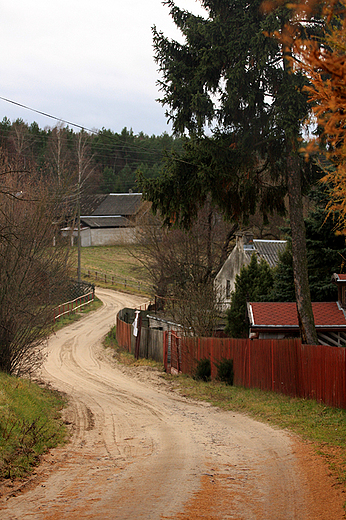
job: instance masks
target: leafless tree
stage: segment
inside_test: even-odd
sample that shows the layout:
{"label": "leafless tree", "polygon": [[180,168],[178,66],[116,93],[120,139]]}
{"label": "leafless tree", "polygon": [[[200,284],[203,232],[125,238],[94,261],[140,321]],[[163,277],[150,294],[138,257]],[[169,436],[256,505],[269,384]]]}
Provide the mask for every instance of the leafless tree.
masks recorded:
{"label": "leafless tree", "polygon": [[47,164],[53,178],[57,179],[58,188],[63,187],[66,183],[73,167],[72,152],[68,145],[68,134],[69,130],[61,123],[52,128],[48,139],[47,150]]}
{"label": "leafless tree", "polygon": [[189,334],[205,336],[211,334],[215,328],[220,317],[218,297],[214,285],[215,276],[227,257],[237,228],[236,224],[225,223],[218,212],[207,203],[201,210],[198,218],[194,225],[189,231],[173,228],[168,229],[163,227],[159,218],[150,214],[146,223],[142,225],[143,232],[141,238],[141,252],[140,257],[150,276],[153,285],[153,289],[158,301],[164,302],[165,313],[171,318],[180,323]]}
{"label": "leafless tree", "polygon": [[0,184],[0,370],[17,375],[29,374],[41,361],[41,347],[51,330],[53,322],[53,308],[66,297],[69,281],[67,249],[57,243],[53,248],[53,239],[55,232],[57,209],[60,205],[55,195],[55,190],[42,179],[37,172],[29,171],[24,175],[13,170],[3,157],[1,165]]}

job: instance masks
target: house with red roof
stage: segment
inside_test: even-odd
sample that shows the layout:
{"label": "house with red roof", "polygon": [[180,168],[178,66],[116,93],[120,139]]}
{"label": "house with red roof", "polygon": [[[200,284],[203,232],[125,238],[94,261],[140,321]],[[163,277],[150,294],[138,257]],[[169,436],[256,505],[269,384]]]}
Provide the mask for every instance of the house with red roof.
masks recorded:
{"label": "house with red roof", "polygon": [[[247,309],[250,326],[249,335],[250,338],[267,339],[281,339],[291,337],[299,337],[299,327],[297,309],[295,302],[248,302]],[[319,343],[324,345],[337,346],[346,346],[346,275],[340,274],[334,274],[332,280],[338,287],[338,302],[313,302],[312,306]]]}

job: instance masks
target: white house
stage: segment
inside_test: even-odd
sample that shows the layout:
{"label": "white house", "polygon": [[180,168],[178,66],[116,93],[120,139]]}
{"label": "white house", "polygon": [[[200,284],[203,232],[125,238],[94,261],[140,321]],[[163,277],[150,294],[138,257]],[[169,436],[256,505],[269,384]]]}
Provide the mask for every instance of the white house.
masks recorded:
{"label": "white house", "polygon": [[227,309],[231,301],[231,295],[235,288],[236,277],[240,272],[243,266],[249,265],[252,255],[255,254],[260,258],[266,259],[270,267],[274,267],[277,263],[279,259],[279,255],[286,247],[286,240],[274,240],[254,239],[252,232],[240,232],[236,234],[236,244],[223,266],[220,270],[215,279],[216,286],[219,294],[219,297],[223,310]]}

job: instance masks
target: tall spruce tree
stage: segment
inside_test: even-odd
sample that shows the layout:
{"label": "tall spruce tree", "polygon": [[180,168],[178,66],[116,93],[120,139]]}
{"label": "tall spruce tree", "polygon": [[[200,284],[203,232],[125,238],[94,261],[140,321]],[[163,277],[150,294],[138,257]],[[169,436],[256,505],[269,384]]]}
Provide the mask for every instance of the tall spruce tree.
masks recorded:
{"label": "tall spruce tree", "polygon": [[[305,233],[302,202],[302,190],[310,167],[299,155],[302,125],[309,112],[309,108],[304,90],[308,80],[300,73],[292,71],[290,57],[291,50],[269,35],[281,31],[292,17],[291,9],[281,7],[267,13],[261,10],[262,0],[233,0],[199,0],[206,11],[206,17],[196,16],[176,6],[172,0],[166,0],[172,17],[184,38],[183,44],[170,39],[154,28],[155,57],[163,79],[159,82],[163,95],[160,103],[168,107],[167,116],[172,123],[174,132],[181,135],[187,132],[191,139],[182,157],[172,156],[162,178],[154,182],[142,181],[143,190],[154,205],[166,218],[166,222],[188,225],[201,202],[210,193],[213,201],[218,203],[228,217],[238,219],[253,213],[258,205],[265,212],[275,207],[282,209],[283,188],[288,191],[292,241],[294,278],[297,307],[302,338],[304,342],[313,344],[317,342],[308,281]],[[204,130],[209,123],[213,128],[213,137],[207,138]],[[301,30],[314,31],[318,26],[312,18],[310,25]]]}

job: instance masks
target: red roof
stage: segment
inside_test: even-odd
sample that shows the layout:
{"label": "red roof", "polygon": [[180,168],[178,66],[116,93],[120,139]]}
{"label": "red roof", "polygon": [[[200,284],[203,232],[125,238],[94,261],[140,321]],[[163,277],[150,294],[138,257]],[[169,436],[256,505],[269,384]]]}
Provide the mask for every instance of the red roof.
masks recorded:
{"label": "red roof", "polygon": [[336,272],[333,276],[334,280],[337,281],[346,281],[346,274],[336,274]]}
{"label": "red roof", "polygon": [[[251,327],[290,327],[299,327],[298,322],[297,310],[295,302],[255,302],[249,304],[249,315]],[[337,302],[316,302],[312,304],[316,328],[346,328],[346,320],[344,312],[339,306]]]}

